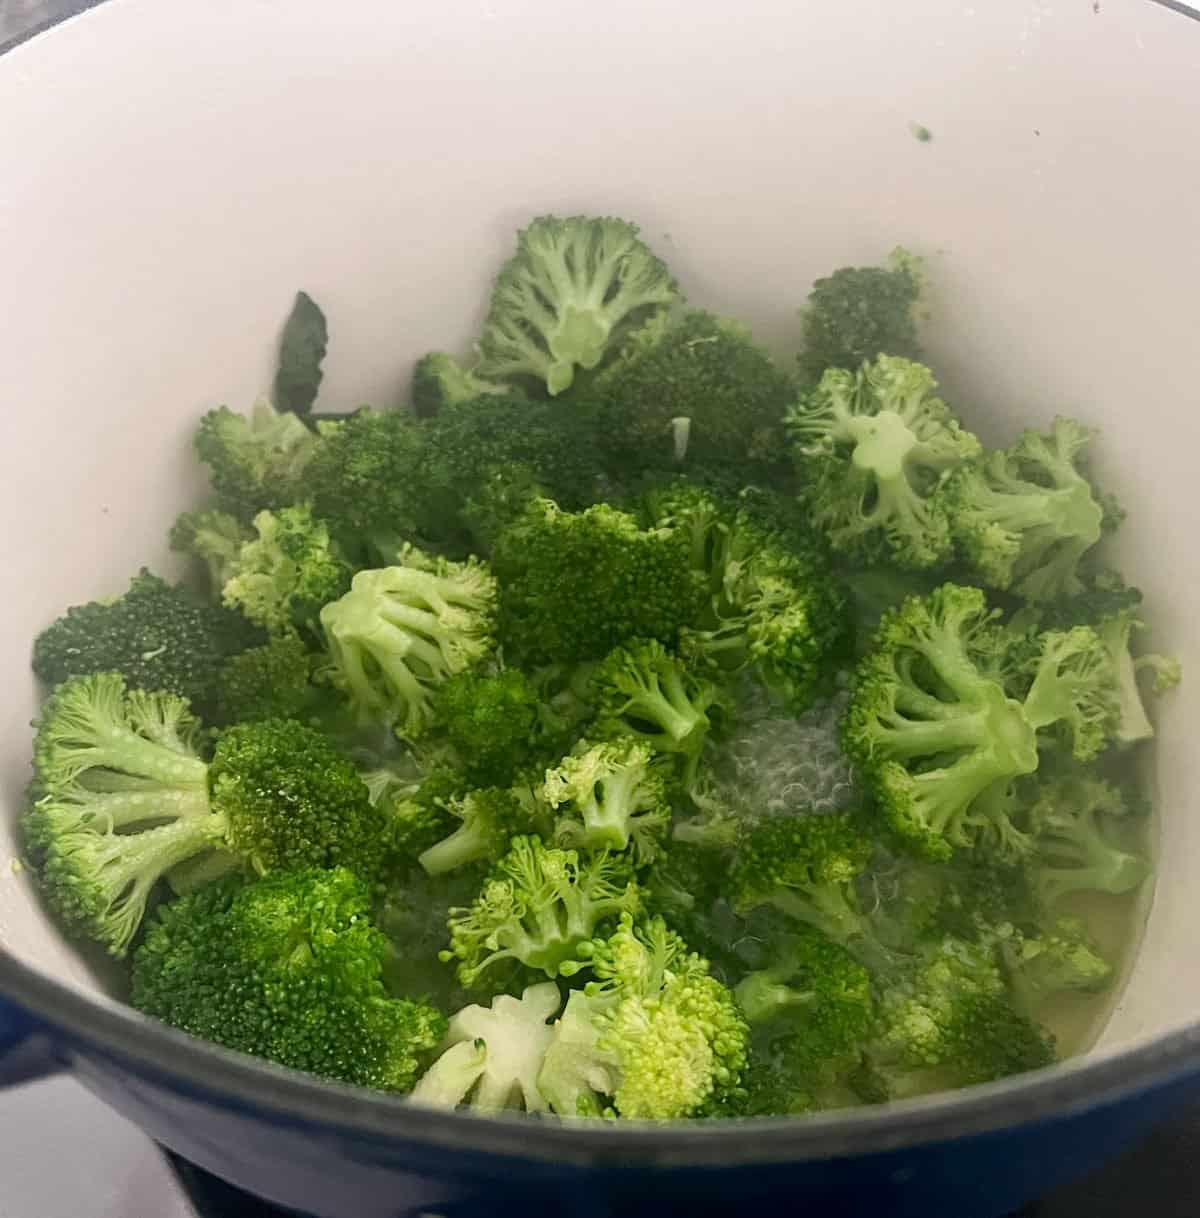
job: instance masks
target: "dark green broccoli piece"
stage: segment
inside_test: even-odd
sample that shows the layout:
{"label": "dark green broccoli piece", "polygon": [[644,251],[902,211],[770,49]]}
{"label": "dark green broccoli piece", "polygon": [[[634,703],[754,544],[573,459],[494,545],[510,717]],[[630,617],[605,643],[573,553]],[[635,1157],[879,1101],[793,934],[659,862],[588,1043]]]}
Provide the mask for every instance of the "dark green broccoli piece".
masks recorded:
{"label": "dark green broccoli piece", "polygon": [[463,366],[451,355],[441,352],[430,352],[416,361],[413,370],[411,392],[413,409],[419,417],[429,418],[437,415],[447,408],[453,408],[477,398],[493,395],[512,394],[511,388],[482,378]]}
{"label": "dark green broccoli piece", "polygon": [[506,789],[491,787],[473,790],[445,801],[443,806],[450,815],[454,830],[420,853],[418,861],[426,873],[436,876],[481,861],[494,862],[506,854],[514,836],[548,831],[551,819],[548,808],[527,788]]}
{"label": "dark green broccoli piece", "polygon": [[200,726],[182,699],[169,694],[130,690],[118,674],[98,674],[62,683],[43,707],[35,743],[35,802],[24,818],[24,830],[49,900],[70,924],[122,956],[138,928],[151,893],[161,876],[217,848],[228,850],[257,872],[306,866],[346,865],[368,878],[378,869],[384,825],[353,765],[338,754],[325,736],[295,721],[271,720],[231,728],[219,735],[212,763],[205,763],[198,751]]}
{"label": "dark green broccoli piece", "polygon": [[224,661],[217,673],[213,701],[219,723],[241,723],[275,718],[306,719],[319,702],[320,694],[312,683],[314,658],[297,634],[278,634],[263,644],[243,651]]}
{"label": "dark green broccoli piece", "polygon": [[806,309],[802,312],[800,369],[804,381],[817,381],[829,367],[855,371],[864,363],[884,354],[915,359],[920,357],[915,309],[923,286],[920,260],[899,247],[892,253],[888,267],[844,267],[815,283]]}
{"label": "dark green broccoli piece", "polygon": [[388,998],[381,979],[388,941],[370,922],[368,891],[360,880],[344,869],[285,872],[244,885],[234,880],[215,884],[160,908],[133,960],[133,1004],[143,1012],[196,1036],[300,1070],[360,1086],[393,1091],[409,1091],[446,1030],[446,1019],[424,1003]]}
{"label": "dark green broccoli piece", "polygon": [[230,609],[198,604],[183,590],[172,586],[143,568],[122,596],[75,606],[38,635],[33,646],[33,668],[38,677],[52,685],[72,677],[104,672],[120,672],[133,688],[168,691],[190,700],[199,711],[212,710],[217,675],[226,659],[264,640],[262,632]]}
{"label": "dark green broccoli piece", "polygon": [[610,466],[626,477],[631,470],[691,468],[730,469],[743,481],[750,469],[767,473],[778,469],[784,457],[783,418],[796,393],[792,377],[774,365],[766,351],[755,344],[747,330],[738,323],[693,310],[676,319],[662,315],[632,334],[617,359],[600,374],[587,393],[603,422],[602,441]]}
{"label": "dark green broccoli piece", "polygon": [[170,548],[180,553],[191,556],[203,564],[206,574],[206,587],[213,600],[220,601],[222,589],[231,572],[243,543],[252,539],[253,533],[241,520],[227,512],[214,509],[202,509],[180,513],[169,532]]}
{"label": "dark green broccoli piece", "polygon": [[298,291],[281,336],[278,361],[273,390],[275,403],[281,410],[303,415],[309,413],[317,397],[323,376],[322,365],[327,350],[328,336],[327,322],[322,310],[306,292]]}
{"label": "dark green broccoli piece", "polygon": [[448,680],[484,659],[492,650],[496,584],[487,568],[472,560],[462,563],[434,557],[407,545],[397,553],[395,563],[383,569],[358,571],[347,595],[322,607],[320,618],[332,661],[331,678],[364,721],[378,720],[392,725],[400,737],[413,739],[428,731],[436,716],[438,689]]}
{"label": "dark green broccoli piece", "polygon": [[491,559],[500,585],[500,637],[503,644],[534,663],[571,663],[598,659],[635,636],[674,643],[681,627],[695,619],[702,603],[702,578],[691,568],[686,537],[670,529],[640,530],[634,517],[603,503],[580,513],[567,513],[549,500],[537,500],[517,523],[500,537]]}
{"label": "dark green broccoli piece", "polygon": [[883,355],[854,372],[831,368],[813,390],[803,396],[787,418],[795,441],[802,491],[812,519],[835,551],[868,563],[886,561],[904,568],[922,570],[945,562],[952,553],[951,512],[935,492],[948,472],[981,452],[977,437],[962,429],[936,391],[937,385],[929,368],[896,356]]}
{"label": "dark green broccoli piece", "polygon": [[637,227],[620,219],[577,217],[564,218],[539,217],[518,234],[518,250],[497,277],[479,345],[481,357],[475,373],[488,380],[539,382],[552,397],[571,387],[577,369],[592,370],[617,348],[627,332],[679,298],[677,287],[665,265],[639,240]]}
{"label": "dark green broccoli piece", "polygon": [[196,450],[208,470],[219,507],[247,522],[260,511],[277,509],[301,500],[307,469],[320,444],[318,436],[294,413],[277,411],[264,399],[258,400],[247,417],[223,407],[210,411],[203,417],[195,439]]}
{"label": "dark green broccoli piece", "polygon": [[1093,434],[1074,420],[1056,418],[1047,433],[1026,431],[1012,448],[992,452],[952,473],[937,496],[937,503],[951,523],[959,553],[979,581],[998,589],[1010,589],[1030,601],[1046,602],[1081,593],[1080,562],[1103,535],[1106,515],[1106,503],[1095,494],[1083,468],[1083,453]]}

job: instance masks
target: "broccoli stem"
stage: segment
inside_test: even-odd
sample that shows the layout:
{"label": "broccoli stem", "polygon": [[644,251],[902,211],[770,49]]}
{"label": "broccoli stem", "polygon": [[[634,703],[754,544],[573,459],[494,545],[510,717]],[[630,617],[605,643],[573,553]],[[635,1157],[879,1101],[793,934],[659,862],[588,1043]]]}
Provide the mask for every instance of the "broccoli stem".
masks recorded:
{"label": "broccoli stem", "polygon": [[428,875],[435,876],[444,874],[487,857],[489,850],[489,845],[478,824],[472,819],[463,822],[449,835],[418,855],[418,862]]}

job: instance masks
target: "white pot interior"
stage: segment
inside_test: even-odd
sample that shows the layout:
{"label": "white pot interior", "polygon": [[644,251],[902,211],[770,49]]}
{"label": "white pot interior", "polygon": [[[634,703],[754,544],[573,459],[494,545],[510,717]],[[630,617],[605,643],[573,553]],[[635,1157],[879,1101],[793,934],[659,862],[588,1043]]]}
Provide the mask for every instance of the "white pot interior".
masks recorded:
{"label": "white pot interior", "polygon": [[[431,347],[466,348],[482,308],[486,286],[519,223],[542,211],[610,213],[637,219],[697,304],[746,319],[783,356],[796,346],[796,311],[815,277],[845,263],[877,261],[898,243],[928,256],[932,285],[928,346],[949,398],[990,441],[1061,411],[1101,426],[1100,471],[1130,512],[1120,540],[1122,566],[1144,588],[1157,643],[1182,657],[1186,681],[1162,706],[1156,757],[1158,882],[1142,946],[1096,1051],[1155,1036],[1200,1015],[1200,963],[1192,949],[1200,907],[1194,867],[1200,855],[1200,556],[1195,454],[1200,451],[1200,347],[1196,340],[1200,247],[1194,221],[1200,189],[1200,25],[1144,0],[913,0],[901,9],[867,0],[608,0],[461,0],[454,4],[114,0],[0,59],[0,328],[5,396],[0,496],[4,516],[0,736],[0,945],[51,974],[92,990],[100,981],[40,912],[29,876],[12,870],[35,693],[28,663],[31,636],[67,605],[119,591],[142,563],[170,573],[163,524],[200,489],[189,442],[199,412],[221,402],[242,409],[268,386],[277,327],[297,287],[313,293],[329,315],[333,341],[320,403],[328,410],[399,401],[412,359]],[[910,122],[930,128],[931,142],[914,139]]]}

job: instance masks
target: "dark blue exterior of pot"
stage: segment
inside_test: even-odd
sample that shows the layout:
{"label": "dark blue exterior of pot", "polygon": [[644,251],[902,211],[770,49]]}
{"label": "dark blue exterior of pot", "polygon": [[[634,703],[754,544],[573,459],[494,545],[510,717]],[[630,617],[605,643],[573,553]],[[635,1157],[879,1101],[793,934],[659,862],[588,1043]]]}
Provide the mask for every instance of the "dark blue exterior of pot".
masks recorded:
{"label": "dark blue exterior of pot", "polygon": [[1200,1036],[1190,1031],[1104,1063],[1062,1068],[934,1102],[821,1118],[688,1128],[617,1129],[521,1119],[491,1120],[418,1109],[399,1100],[326,1085],[192,1040],[113,1004],[102,1005],[0,956],[0,1027],[0,1086],[64,1069],[161,1143],[214,1174],[277,1204],[321,1218],[401,1218],[572,1213],[580,1218],[669,1218],[761,1212],[906,1218],[995,1218],[1107,1159],[1181,1102],[1200,1096]]}

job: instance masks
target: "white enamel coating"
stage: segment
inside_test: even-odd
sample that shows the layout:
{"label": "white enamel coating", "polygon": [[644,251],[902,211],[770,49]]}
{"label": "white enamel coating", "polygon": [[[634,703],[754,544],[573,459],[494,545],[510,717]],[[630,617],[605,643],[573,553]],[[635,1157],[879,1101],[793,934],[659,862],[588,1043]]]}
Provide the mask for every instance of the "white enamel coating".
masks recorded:
{"label": "white enamel coating", "polygon": [[[932,282],[929,346],[950,397],[991,440],[1062,410],[1102,425],[1101,465],[1129,509],[1123,559],[1147,593],[1159,640],[1179,653],[1192,676],[1164,708],[1159,752],[1160,878],[1142,951],[1098,1051],[1147,1038],[1200,1017],[1200,964],[1193,946],[1200,914],[1200,511],[1196,511],[1200,444],[1200,232],[1200,25],[1143,0],[912,0],[900,6],[871,0],[457,0],[453,5],[390,0],[114,0],[0,59],[0,573],[0,790],[0,944],[62,978],[96,990],[98,979],[57,937],[37,906],[28,877],[7,867],[28,762],[29,637],[65,605],[119,590],[138,564],[164,565],[163,523],[199,489],[188,442],[199,411],[220,402],[243,408],[268,386],[277,327],[298,286],[324,304],[333,335],[321,405],[333,409],[398,401],[413,357],[431,347],[465,348],[479,320],[485,287],[520,222],[541,211],[611,212],[637,219],[697,303],[744,318],[784,356],[795,342],[794,312],[814,277],[842,263],[877,260],[898,242],[929,256]],[[930,128],[931,142],[914,139],[910,122]]]}

